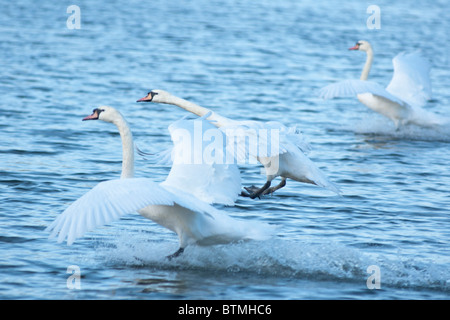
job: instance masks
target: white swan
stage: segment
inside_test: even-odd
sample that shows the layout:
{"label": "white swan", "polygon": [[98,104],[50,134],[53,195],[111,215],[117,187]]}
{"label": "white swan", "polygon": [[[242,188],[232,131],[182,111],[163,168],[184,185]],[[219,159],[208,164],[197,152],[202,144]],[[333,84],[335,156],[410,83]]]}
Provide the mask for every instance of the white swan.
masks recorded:
{"label": "white swan", "polygon": [[162,185],[174,186],[184,191],[192,194],[198,198],[208,203],[222,204],[230,206],[234,205],[240,193],[241,187],[241,180],[240,171],[237,165],[232,163],[225,163],[226,150],[221,144],[214,143],[224,139],[224,134],[208,121],[204,117],[192,120],[188,120],[185,116],[183,119],[176,121],[169,126],[169,130],[173,146],[169,149],[171,166],[170,173]]}
{"label": "white swan", "polygon": [[[305,154],[310,148],[301,134],[296,128],[288,128],[277,122],[237,121],[221,116],[215,112],[173,95],[163,90],[153,90],[136,102],[151,102],[175,105],[199,116],[204,116],[227,135],[227,143],[237,144],[237,148],[244,151],[245,155],[254,157],[265,167],[267,181],[261,188],[254,187],[244,188],[251,193],[242,192],[242,196],[248,196],[253,199],[262,195],[272,193],[285,186],[287,178],[301,182],[313,184],[330,190],[339,194],[340,190],[325,175]],[[281,177],[281,181],[277,186],[271,187],[271,182],[277,177]],[[256,143],[250,143],[248,138],[255,138]],[[237,153],[242,155],[242,151]]]}
{"label": "white swan", "polygon": [[331,84],[321,89],[319,93],[320,97],[326,99],[330,99],[336,97],[348,97],[357,96],[358,100],[371,109],[385,116],[393,121],[397,129],[401,126],[409,124],[413,124],[425,127],[432,127],[443,124],[442,120],[435,115],[422,109],[422,108],[431,97],[431,85],[429,77],[430,65],[418,52],[406,53],[399,53],[393,60],[394,74],[389,84],[385,89],[375,82],[367,81],[373,60],[373,50],[369,42],[361,40],[348,50],[357,50],[366,52],[367,58],[361,75],[360,80],[346,80]]}
{"label": "white swan", "polygon": [[180,248],[167,258],[175,257],[183,252],[186,246],[194,244],[203,245],[210,245],[227,243],[240,240],[253,239],[257,240],[264,239],[270,235],[273,230],[272,226],[259,222],[234,219],[191,194],[178,188],[178,184],[172,185],[168,180],[159,184],[145,178],[134,178],[134,151],[132,134],[126,121],[119,111],[111,107],[103,106],[94,110],[93,114],[82,120],[101,120],[115,124],[119,131],[122,140],[123,156],[121,178],[100,183],[73,203],[45,229],[51,232],[50,237],[58,237],[58,241],[62,242],[67,238],[67,245],[73,244],[75,239],[96,228],[118,219],[123,215],[138,211],[143,216],[177,233],[179,240]]}

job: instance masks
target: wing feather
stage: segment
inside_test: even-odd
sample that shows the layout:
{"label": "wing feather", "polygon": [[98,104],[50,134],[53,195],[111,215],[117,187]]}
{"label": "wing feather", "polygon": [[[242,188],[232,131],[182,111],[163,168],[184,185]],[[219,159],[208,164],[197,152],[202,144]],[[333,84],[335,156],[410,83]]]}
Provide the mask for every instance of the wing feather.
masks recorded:
{"label": "wing feather", "polygon": [[208,203],[218,203],[228,205],[233,205],[241,191],[241,181],[240,172],[235,162],[227,157],[226,142],[226,138],[222,131],[210,123],[206,118],[209,114],[191,121],[184,118],[173,123],[169,127],[170,134],[173,142],[172,154],[172,166],[168,176],[163,184],[166,186],[172,186],[183,191],[191,194]]}
{"label": "wing feather", "polygon": [[67,236],[67,244],[72,244],[76,238],[80,237],[87,232],[118,219],[123,215],[132,213],[149,205],[174,205],[173,195],[153,181],[143,178],[134,178],[130,179],[122,179],[106,181],[100,183],[77,200],[71,205],[48,226],[46,230],[51,232],[50,237],[54,237],[58,236],[58,242],[62,242]]}
{"label": "wing feather", "polygon": [[408,53],[403,52],[394,57],[393,62],[394,71],[392,79],[386,89],[390,93],[398,97],[413,107],[421,107],[425,105],[427,101],[431,99],[432,94],[431,89],[431,82],[429,77],[429,73],[431,68],[429,61],[424,58],[418,51]]}
{"label": "wing feather", "polygon": [[337,97],[354,97],[358,95],[358,94],[369,93],[380,96],[402,105],[404,103],[401,99],[390,93],[376,82],[369,81],[363,80],[356,80],[350,79],[337,82],[326,86],[322,88],[319,92],[319,96],[324,99],[331,99]]}
{"label": "wing feather", "polygon": [[249,159],[257,159],[260,157],[271,157],[290,152],[294,149],[299,149],[306,154],[312,149],[310,145],[299,130],[295,127],[287,127],[280,123],[275,121],[266,122],[254,121],[236,121],[231,125],[221,127],[227,138],[227,151],[235,156],[238,163],[251,163]]}
{"label": "wing feather", "polygon": [[[244,239],[262,239],[272,234],[273,228],[264,223],[235,219],[220,211],[207,203],[200,200],[192,195],[174,187],[157,184],[148,179],[142,178],[113,180],[100,183],[68,207],[46,230],[51,232],[50,237],[58,236],[58,242],[62,242],[67,238],[67,244],[71,245],[77,238],[81,237],[87,232],[111,222],[126,214],[138,211],[152,205],[180,206],[188,210],[169,211],[167,219],[171,220],[180,227],[185,229],[181,234],[183,244],[197,241],[202,244],[222,243]],[[183,239],[191,236],[191,240]]]}

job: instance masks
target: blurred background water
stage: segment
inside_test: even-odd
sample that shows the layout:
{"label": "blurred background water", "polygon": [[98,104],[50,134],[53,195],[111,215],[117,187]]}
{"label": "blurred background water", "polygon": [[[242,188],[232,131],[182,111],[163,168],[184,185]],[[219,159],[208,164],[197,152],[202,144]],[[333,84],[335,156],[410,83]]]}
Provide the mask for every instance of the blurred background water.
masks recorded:
{"label": "blurred background water", "polygon": [[[31,1],[1,1],[0,24],[0,299],[448,299],[450,291],[450,171],[450,128],[426,129],[411,127],[396,132],[391,123],[353,99],[320,100],[316,90],[334,81],[359,78],[366,55],[346,50],[358,40],[370,40],[376,55],[370,78],[386,86],[392,75],[392,58],[401,51],[421,49],[432,65],[433,98],[425,108],[446,117],[450,106],[449,77],[449,1],[376,1],[381,10],[381,29],[367,28],[369,1],[242,1],[201,0],[193,2],[172,0],[91,2]],[[343,190],[342,198],[320,188],[291,181],[274,195],[257,200],[240,198],[235,207],[220,207],[231,215],[280,225],[279,233],[271,240],[203,248],[189,247],[182,257],[168,262],[164,257],[178,248],[176,236],[136,213],[89,234],[69,247],[48,239],[44,230],[67,206],[99,182],[120,176],[121,144],[114,125],[80,120],[99,105],[110,105],[120,110],[130,123],[139,148],[154,153],[171,146],[167,126],[187,114],[184,110],[165,105],[135,103],[151,89],[163,89],[234,119],[274,120],[299,127],[314,148],[309,157]],[[170,169],[137,156],[137,175],[163,181]],[[258,166],[243,166],[242,171],[243,186],[265,182]],[[82,274],[80,290],[66,288],[69,265],[78,265]],[[81,29],[67,29],[67,6],[74,4],[80,8]],[[368,289],[366,281],[371,274],[366,269],[373,264],[380,268],[381,289]]]}

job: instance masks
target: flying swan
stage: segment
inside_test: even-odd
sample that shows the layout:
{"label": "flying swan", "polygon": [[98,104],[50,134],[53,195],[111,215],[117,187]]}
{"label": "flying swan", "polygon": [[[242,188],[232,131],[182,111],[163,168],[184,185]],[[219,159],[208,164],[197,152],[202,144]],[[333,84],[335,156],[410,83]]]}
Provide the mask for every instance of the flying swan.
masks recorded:
{"label": "flying swan", "polygon": [[[206,108],[197,105],[184,99],[175,96],[163,90],[153,90],[136,102],[151,102],[175,105],[201,117],[205,116],[226,135],[228,147],[236,145],[238,150],[237,157],[242,160],[242,156],[255,158],[265,167],[266,182],[260,189],[254,186],[245,188],[249,193],[242,191],[241,195],[249,197],[253,199],[262,195],[270,194],[285,186],[288,178],[297,181],[316,185],[340,194],[338,187],[328,179],[325,175],[305,154],[311,149],[300,132],[295,128],[289,128],[278,122],[238,121],[224,117]],[[272,180],[281,176],[281,181],[278,185],[271,187]],[[265,134],[269,132],[273,135]]]}
{"label": "flying swan", "polygon": [[361,74],[360,80],[346,80],[331,84],[321,89],[318,95],[325,99],[330,99],[336,97],[350,97],[357,96],[358,100],[369,108],[392,120],[397,130],[402,126],[409,124],[413,124],[424,127],[432,127],[443,124],[442,120],[435,115],[423,109],[422,108],[431,97],[431,83],[429,78],[430,64],[417,52],[413,52],[409,53],[403,52],[394,57],[393,62],[394,71],[393,76],[388,86],[384,88],[375,82],[367,81],[373,60],[373,52],[372,47],[369,42],[361,40],[348,50],[357,50],[366,52],[367,58]]}
{"label": "flying swan", "polygon": [[[122,168],[120,179],[101,182],[73,203],[47,227],[46,231],[51,232],[50,238],[57,237],[58,242],[63,242],[67,237],[67,244],[71,245],[77,238],[82,237],[85,233],[119,219],[123,215],[136,212],[149,219],[174,232],[178,235],[180,247],[176,252],[168,256],[169,259],[179,256],[188,245],[209,245],[222,244],[242,240],[260,240],[265,239],[273,233],[273,226],[260,222],[234,219],[188,192],[180,189],[179,179],[167,179],[163,182],[158,184],[147,178],[134,178],[134,145],[131,131],[126,121],[119,111],[111,107],[103,106],[95,109],[92,114],[82,120],[101,120],[115,124],[121,136],[123,153]],[[181,119],[179,125],[186,126],[186,122],[194,122]],[[194,121],[201,121],[208,124],[205,119],[198,119]],[[175,173],[181,175],[181,170]]]}

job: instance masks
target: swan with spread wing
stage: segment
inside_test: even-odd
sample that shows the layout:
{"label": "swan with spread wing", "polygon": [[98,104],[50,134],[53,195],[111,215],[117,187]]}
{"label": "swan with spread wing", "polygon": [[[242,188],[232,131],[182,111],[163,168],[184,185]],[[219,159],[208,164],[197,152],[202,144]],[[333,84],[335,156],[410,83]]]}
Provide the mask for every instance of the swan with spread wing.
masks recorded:
{"label": "swan with spread wing", "polygon": [[[206,116],[214,125],[222,130],[227,137],[226,147],[236,151],[231,153],[238,158],[255,159],[265,167],[266,183],[260,188],[254,186],[245,188],[248,192],[240,193],[253,199],[262,195],[270,194],[285,186],[288,179],[316,185],[327,189],[335,193],[340,194],[339,188],[327,178],[321,169],[305,155],[311,148],[296,127],[287,127],[278,122],[272,121],[267,122],[244,120],[235,120],[224,117],[209,109],[200,106],[162,90],[153,90],[136,102],[150,102],[174,105],[202,117]],[[281,176],[281,181],[278,185],[271,187],[272,180]]]}
{"label": "swan with spread wing", "polygon": [[[119,131],[122,142],[122,171],[120,179],[101,182],[73,203],[48,226],[46,230],[51,232],[50,237],[57,237],[59,242],[66,240],[68,245],[72,244],[75,240],[90,231],[118,219],[125,214],[130,214],[137,211],[141,215],[176,233],[179,239],[179,249],[167,258],[172,258],[181,254],[188,245],[207,245],[222,244],[242,240],[258,240],[265,239],[273,233],[273,226],[260,222],[233,218],[212,206],[207,202],[222,203],[228,203],[233,200],[240,189],[240,181],[235,175],[240,173],[231,166],[212,168],[209,172],[207,167],[215,165],[202,164],[202,171],[206,174],[198,176],[196,180],[189,179],[192,167],[177,167],[175,163],[168,177],[163,183],[157,183],[147,178],[134,178],[134,146],[132,134],[127,122],[120,112],[110,106],[102,106],[94,110],[92,114],[82,120],[101,120],[115,124]],[[190,128],[190,122],[201,121],[206,129],[210,123],[205,119],[200,118],[195,120],[181,120],[172,125],[176,127]],[[225,196],[221,194],[221,188],[216,188],[220,184],[229,191]],[[205,202],[195,195],[200,193],[200,198],[206,197]],[[211,180],[215,186],[211,188],[209,184]],[[197,183],[197,188],[192,187],[192,183]],[[190,181],[186,185],[185,180]]]}
{"label": "swan with spread wing", "polygon": [[366,61],[359,80],[346,80],[328,85],[320,90],[319,96],[325,99],[329,99],[337,97],[352,97],[356,96],[360,102],[374,111],[379,113],[393,121],[397,129],[404,125],[413,124],[424,127],[434,127],[445,123],[440,117],[422,108],[431,98],[431,84],[429,76],[430,68],[429,62],[420,55],[417,51],[408,53],[403,52],[394,57],[393,62],[394,71],[392,79],[386,88],[375,82],[367,80],[372,64],[374,55],[372,47],[369,42],[361,40],[348,50],[362,51],[366,53]]}

